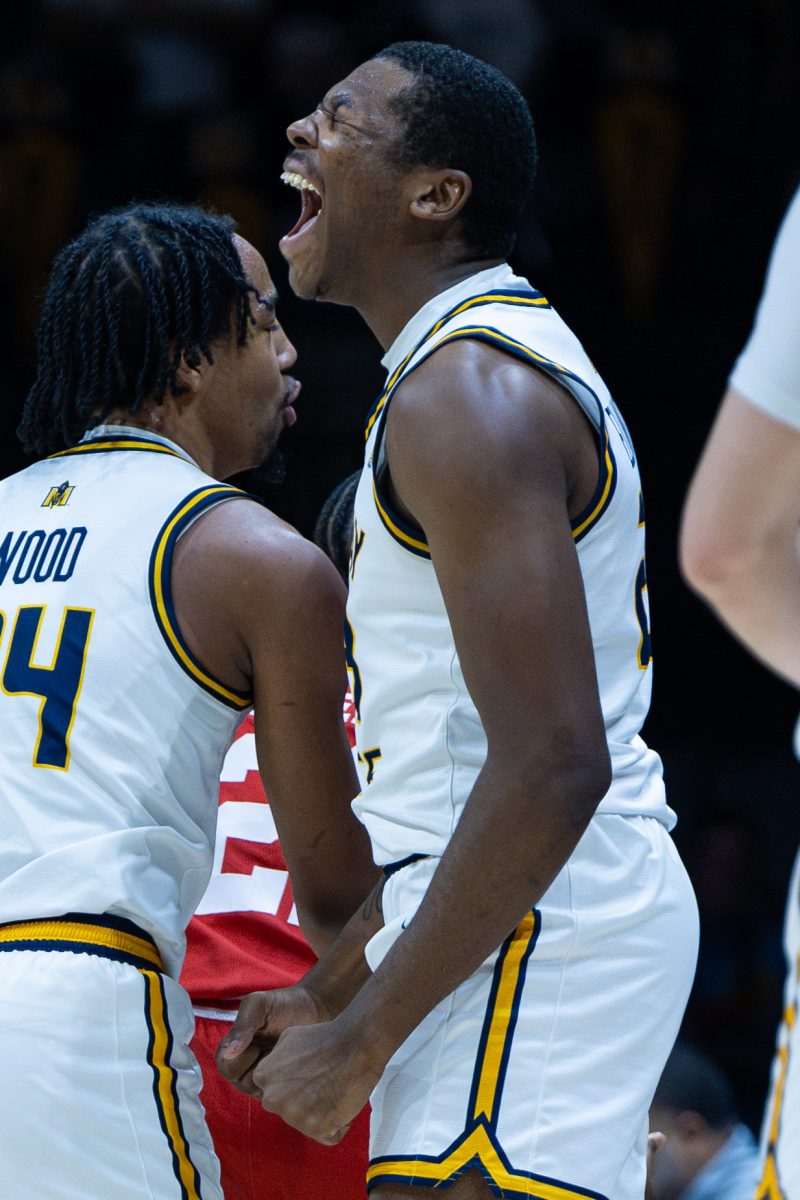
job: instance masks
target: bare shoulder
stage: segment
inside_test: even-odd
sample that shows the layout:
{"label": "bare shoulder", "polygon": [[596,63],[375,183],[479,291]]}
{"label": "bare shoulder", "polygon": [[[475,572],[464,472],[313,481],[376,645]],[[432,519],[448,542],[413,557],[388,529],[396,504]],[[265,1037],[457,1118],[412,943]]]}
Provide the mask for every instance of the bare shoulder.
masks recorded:
{"label": "bare shoulder", "polygon": [[[183,636],[195,656],[218,679],[237,690],[248,690],[267,675],[285,677],[291,672],[284,662],[279,669],[277,661],[297,647],[312,656],[319,641],[339,647],[346,594],[341,577],[325,555],[291,526],[257,503],[244,498],[228,500],[207,512],[186,531],[177,544],[173,561],[171,585],[176,615]],[[293,660],[291,670],[299,669]]]}
{"label": "bare shoulder", "polygon": [[243,497],[219,504],[196,522],[181,539],[176,557],[176,568],[218,576],[229,586],[234,580],[240,598],[251,592],[279,594],[308,587],[332,587],[338,592],[341,585],[338,574],[324,553],[295,529],[261,504]]}
{"label": "bare shoulder", "polygon": [[492,346],[465,339],[442,347],[402,382],[393,398],[387,422],[387,446],[393,476],[402,490],[402,476],[415,491],[424,478],[449,489],[461,482],[472,492],[501,478],[508,484],[528,481],[543,473],[562,479],[574,455],[576,439],[591,451],[591,435],[574,399],[552,378]]}

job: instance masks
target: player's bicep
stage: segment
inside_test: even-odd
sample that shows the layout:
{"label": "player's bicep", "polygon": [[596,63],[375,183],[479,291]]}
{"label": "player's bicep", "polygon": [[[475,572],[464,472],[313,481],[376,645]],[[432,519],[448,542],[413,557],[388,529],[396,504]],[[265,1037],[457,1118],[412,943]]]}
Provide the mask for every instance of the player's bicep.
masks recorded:
{"label": "player's bicep", "polygon": [[600,749],[604,742],[591,637],[580,568],[563,504],[538,498],[524,515],[518,509],[510,520],[489,518],[477,508],[461,538],[450,537],[443,527],[428,535],[431,552],[450,619],[462,669],[492,746],[504,753],[537,756],[551,752],[554,737],[564,741],[595,740]]}
{"label": "player's bicep", "polygon": [[[263,600],[263,620],[250,642],[255,708],[256,743],[261,771],[275,806],[281,809],[291,801],[293,826],[299,826],[304,813],[312,814],[334,791],[319,785],[328,774],[353,793],[356,783],[342,716],[346,676],[343,648],[344,588],[334,568],[310,545],[307,559],[287,562],[279,582],[271,584]],[[298,796],[298,782],[303,780],[305,796]]]}
{"label": "player's bicep", "polygon": [[587,738],[601,750],[605,746],[585,596],[568,514],[568,467],[563,410],[544,396],[540,405],[534,380],[529,393],[509,404],[504,394],[464,398],[463,390],[453,401],[455,412],[448,428],[433,430],[422,445],[413,435],[408,409],[399,409],[389,444],[390,469],[399,495],[423,526],[450,619],[464,675],[492,745],[502,744],[511,753],[540,754],[555,738]]}

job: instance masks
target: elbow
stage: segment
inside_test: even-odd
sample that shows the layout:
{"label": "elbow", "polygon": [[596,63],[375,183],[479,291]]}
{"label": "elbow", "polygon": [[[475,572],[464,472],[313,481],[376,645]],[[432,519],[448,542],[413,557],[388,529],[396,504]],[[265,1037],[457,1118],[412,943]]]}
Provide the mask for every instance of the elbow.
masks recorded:
{"label": "elbow", "polygon": [[684,510],[679,537],[678,558],[680,572],[687,586],[715,608],[739,589],[743,582],[755,579],[762,568],[765,551],[765,540],[759,525],[724,517],[716,510],[710,513],[694,504],[691,495]]}
{"label": "elbow", "polygon": [[612,766],[607,744],[605,740],[588,759],[576,764],[572,772],[570,791],[574,798],[573,802],[577,819],[588,823],[611,786],[612,778]]}
{"label": "elbow", "polygon": [[723,536],[717,528],[705,521],[698,522],[689,511],[684,513],[684,519],[679,538],[679,568],[682,576],[689,588],[708,601],[727,587],[741,569],[742,551],[738,544]]}
{"label": "elbow", "polygon": [[352,916],[356,906],[348,911],[335,906],[305,905],[296,900],[297,916],[301,931],[309,945],[317,957],[321,957],[336,940],[344,927]]}
{"label": "elbow", "polygon": [[612,781],[612,766],[607,742],[603,731],[602,736],[591,738],[577,735],[559,740],[558,748],[545,757],[537,757],[522,768],[525,790],[539,795],[550,810],[560,812],[563,824],[575,833],[575,841],[580,837],[609,789]]}
{"label": "elbow", "polygon": [[612,780],[612,766],[607,742],[604,732],[602,738],[576,741],[571,750],[562,760],[559,790],[565,800],[564,811],[566,822],[580,837],[610,788]]}
{"label": "elbow", "polygon": [[319,957],[330,947],[373,889],[381,874],[380,870],[370,861],[368,865],[349,874],[342,870],[340,882],[334,891],[324,886],[318,890],[294,888],[294,897],[300,929],[314,952]]}
{"label": "elbow", "polygon": [[724,606],[727,595],[737,593],[743,582],[757,575],[759,568],[756,554],[745,545],[724,544],[708,536],[695,536],[683,532],[679,545],[679,566],[683,579],[692,590],[708,603],[715,607]]}

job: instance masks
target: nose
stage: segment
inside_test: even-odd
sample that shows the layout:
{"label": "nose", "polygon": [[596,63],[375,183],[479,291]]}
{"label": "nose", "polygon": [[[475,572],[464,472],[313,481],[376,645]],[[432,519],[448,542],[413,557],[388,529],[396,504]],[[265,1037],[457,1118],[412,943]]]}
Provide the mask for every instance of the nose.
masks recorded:
{"label": "nose", "polygon": [[308,148],[315,147],[317,143],[317,132],[313,113],[289,125],[287,129],[287,137],[290,143],[296,148]]}
{"label": "nose", "polygon": [[286,373],[293,367],[297,360],[297,353],[293,344],[289,339],[281,326],[274,334],[278,364],[281,372]]}

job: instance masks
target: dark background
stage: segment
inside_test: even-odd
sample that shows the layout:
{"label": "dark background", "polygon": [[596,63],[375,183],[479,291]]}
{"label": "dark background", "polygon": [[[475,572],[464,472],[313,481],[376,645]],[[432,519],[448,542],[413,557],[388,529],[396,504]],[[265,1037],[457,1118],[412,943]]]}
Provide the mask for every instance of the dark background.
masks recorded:
{"label": "dark background", "polygon": [[719,1060],[733,1078],[744,1116],[756,1128],[764,1097],[783,980],[779,927],[791,862],[800,834],[798,771],[790,749],[798,697],[749,658],[684,587],[675,564],[679,515],[687,484],[736,355],[748,334],[774,232],[800,175],[800,12],[792,0],[651,4],[572,0],[436,0],[298,6],[272,0],[30,0],[4,11],[0,59],[0,313],[5,345],[1,361],[0,475],[25,465],[13,432],[32,370],[34,324],[52,253],[95,212],[138,196],[195,200],[234,214],[244,235],[265,252],[282,295],[280,315],[299,351],[300,421],[284,439],[289,478],[263,490],[271,505],[308,535],[324,498],[340,479],[359,466],[362,419],[382,381],[379,346],[353,312],[294,301],[275,244],[296,219],[298,199],[279,183],[287,123],[312,108],[331,84],[388,42],[413,36],[448,42],[487,58],[510,74],[530,100],[540,140],[539,184],[512,263],[547,295],[580,336],[623,410],[637,445],[647,502],[649,589],[655,653],[655,692],[645,737],[664,757],[670,801],[681,817],[676,836],[697,888],[703,920],[701,961],[684,1031]]}

